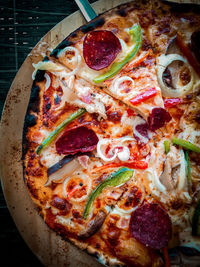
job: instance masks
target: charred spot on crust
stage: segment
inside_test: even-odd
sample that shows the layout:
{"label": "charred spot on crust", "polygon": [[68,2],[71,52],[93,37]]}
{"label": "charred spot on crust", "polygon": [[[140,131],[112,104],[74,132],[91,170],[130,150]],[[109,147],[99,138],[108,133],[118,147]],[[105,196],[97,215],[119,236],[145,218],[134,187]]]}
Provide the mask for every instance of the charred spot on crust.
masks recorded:
{"label": "charred spot on crust", "polygon": [[69,38],[64,39],[51,53],[50,56],[52,56],[56,58],[57,58],[59,52],[66,47],[71,45],[73,44],[72,42],[67,39]]}
{"label": "charred spot on crust", "polygon": [[44,79],[45,70],[37,70],[35,77],[35,80],[34,81],[40,82],[44,80],[45,78]]}
{"label": "charred spot on crust", "polygon": [[77,33],[75,32],[74,31],[71,35],[72,39],[73,38],[77,37]]}
{"label": "charred spot on crust", "polygon": [[34,112],[38,112],[39,110],[40,99],[39,94],[40,89],[39,86],[36,86],[34,81],[33,86],[31,90],[30,100],[29,103],[28,110],[32,110]]}
{"label": "charred spot on crust", "polygon": [[93,30],[97,28],[98,27],[103,26],[104,22],[105,24],[105,20],[104,18],[101,18],[97,19],[94,21],[88,24],[81,27],[80,29],[82,32],[83,33],[88,33],[88,32]]}
{"label": "charred spot on crust", "polygon": [[27,186],[29,190],[29,191],[34,198],[37,199],[38,199],[38,191],[35,187],[34,189],[34,184],[29,178],[26,182]]}
{"label": "charred spot on crust", "polygon": [[119,11],[118,9],[116,13],[118,13],[116,14],[122,17],[126,17],[127,15],[127,9],[125,8],[119,8]]}
{"label": "charred spot on crust", "polygon": [[28,127],[32,127],[36,124],[37,120],[37,117],[33,114],[26,114],[25,121],[26,126]]}

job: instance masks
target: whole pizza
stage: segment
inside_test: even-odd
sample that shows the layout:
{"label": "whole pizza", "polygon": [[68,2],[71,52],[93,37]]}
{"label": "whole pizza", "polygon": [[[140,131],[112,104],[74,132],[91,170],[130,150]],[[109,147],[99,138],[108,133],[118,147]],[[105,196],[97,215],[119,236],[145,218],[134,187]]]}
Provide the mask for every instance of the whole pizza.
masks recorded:
{"label": "whole pizza", "polygon": [[33,81],[29,103],[24,125],[23,149],[24,179],[32,199],[37,206],[40,214],[51,229],[80,248],[95,256],[100,262],[109,266],[170,266],[168,250],[179,247],[184,248],[189,247],[198,254],[200,250],[200,130],[200,15],[198,6],[171,4],[160,1],[136,1],[118,7],[101,15],[72,33],[67,37],[41,61],[34,64]]}

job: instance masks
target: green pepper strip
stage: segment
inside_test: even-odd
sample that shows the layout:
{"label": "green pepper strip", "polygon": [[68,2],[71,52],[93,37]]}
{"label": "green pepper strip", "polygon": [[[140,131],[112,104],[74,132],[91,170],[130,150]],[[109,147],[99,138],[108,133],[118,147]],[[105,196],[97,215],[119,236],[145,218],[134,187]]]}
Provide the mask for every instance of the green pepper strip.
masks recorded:
{"label": "green pepper strip", "polygon": [[186,150],[190,150],[196,152],[196,153],[200,153],[200,148],[194,144],[193,144],[190,142],[179,138],[173,137],[172,140],[173,144],[179,145],[180,146],[186,149]]}
{"label": "green pepper strip", "polygon": [[191,182],[191,167],[190,160],[189,156],[188,151],[185,151],[185,158],[187,166],[186,174],[187,176],[188,182]]}
{"label": "green pepper strip", "polygon": [[104,188],[111,186],[114,187],[123,184],[129,180],[132,176],[133,174],[133,170],[130,169],[125,167],[123,167],[118,170],[118,171],[114,173],[100,184],[92,191],[87,201],[83,215],[83,218],[86,220],[91,210],[94,200],[100,195]]}
{"label": "green pepper strip", "polygon": [[170,143],[167,139],[166,141],[165,139],[164,144],[165,153],[166,153],[167,155],[170,150]]}
{"label": "green pepper strip", "polygon": [[36,151],[37,154],[40,154],[42,150],[51,144],[51,143],[65,127],[67,125],[73,121],[75,119],[79,117],[85,113],[86,111],[85,109],[81,108],[76,111],[67,118],[59,125],[57,127],[38,147]]}
{"label": "green pepper strip", "polygon": [[125,57],[122,61],[113,63],[110,69],[105,73],[99,76],[93,80],[95,84],[96,83],[99,83],[104,81],[112,77],[118,73],[123,67],[123,66],[131,60],[136,54],[139,50],[141,46],[142,42],[142,33],[140,25],[136,24],[129,30],[129,35],[130,35],[133,42],[135,42],[132,49]]}
{"label": "green pepper strip", "polygon": [[197,206],[196,206],[192,220],[192,235],[195,236],[200,236],[200,199],[197,203]]}

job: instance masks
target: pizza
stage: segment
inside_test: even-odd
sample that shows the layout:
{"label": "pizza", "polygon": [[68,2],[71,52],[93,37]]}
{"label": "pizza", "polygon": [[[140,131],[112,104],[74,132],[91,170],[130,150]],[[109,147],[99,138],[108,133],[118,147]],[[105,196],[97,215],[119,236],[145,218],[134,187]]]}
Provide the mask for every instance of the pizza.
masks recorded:
{"label": "pizza", "polygon": [[31,197],[41,215],[48,226],[62,237],[96,257],[100,262],[109,266],[170,266],[168,250],[178,247],[191,247],[192,251],[198,253],[200,246],[200,203],[199,199],[200,183],[200,116],[200,24],[199,7],[165,3],[161,1],[135,1],[110,10],[73,32],[39,62],[34,62],[33,84],[24,124],[23,147],[24,180]]}

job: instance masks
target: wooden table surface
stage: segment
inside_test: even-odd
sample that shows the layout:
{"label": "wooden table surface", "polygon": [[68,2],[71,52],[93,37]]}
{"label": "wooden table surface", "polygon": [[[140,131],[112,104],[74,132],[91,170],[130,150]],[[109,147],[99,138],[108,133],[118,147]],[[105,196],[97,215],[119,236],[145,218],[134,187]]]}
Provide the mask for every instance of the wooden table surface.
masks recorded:
{"label": "wooden table surface", "polygon": [[[2,114],[4,102],[11,84],[18,70],[29,53],[39,40],[43,36],[55,25],[67,16],[79,9],[78,8],[74,0],[55,0],[57,1],[47,0],[0,0],[0,49],[1,53],[0,68],[0,115]],[[1,186],[0,187],[0,239],[1,243],[0,262],[0,267],[9,266],[42,266],[38,259],[36,258],[25,243],[19,233],[9,213],[3,194]],[[96,1],[90,0],[90,4]]]}

